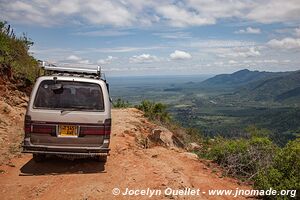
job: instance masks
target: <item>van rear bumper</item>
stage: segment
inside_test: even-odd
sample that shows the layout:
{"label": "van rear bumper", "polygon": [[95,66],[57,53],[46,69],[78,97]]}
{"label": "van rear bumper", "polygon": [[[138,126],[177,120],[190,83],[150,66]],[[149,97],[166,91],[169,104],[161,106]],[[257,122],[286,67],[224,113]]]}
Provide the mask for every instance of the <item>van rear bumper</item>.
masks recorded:
{"label": "van rear bumper", "polygon": [[37,145],[29,144],[24,144],[23,142],[23,146],[22,144],[23,149],[22,153],[39,153],[46,154],[65,155],[84,155],[89,156],[104,155],[108,155],[110,148],[108,148],[108,145],[103,144],[102,146],[98,147],[88,147],[60,146]]}

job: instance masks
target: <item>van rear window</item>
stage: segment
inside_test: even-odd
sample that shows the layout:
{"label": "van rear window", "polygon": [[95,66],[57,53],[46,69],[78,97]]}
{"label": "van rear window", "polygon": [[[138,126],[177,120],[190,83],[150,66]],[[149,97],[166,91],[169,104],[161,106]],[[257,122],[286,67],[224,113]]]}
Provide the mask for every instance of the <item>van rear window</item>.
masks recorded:
{"label": "van rear window", "polygon": [[100,85],[93,83],[67,81],[66,81],[45,80],[40,83],[35,99],[34,104],[34,108],[52,109],[75,110],[80,110],[103,111],[104,109],[104,104],[102,91]]}

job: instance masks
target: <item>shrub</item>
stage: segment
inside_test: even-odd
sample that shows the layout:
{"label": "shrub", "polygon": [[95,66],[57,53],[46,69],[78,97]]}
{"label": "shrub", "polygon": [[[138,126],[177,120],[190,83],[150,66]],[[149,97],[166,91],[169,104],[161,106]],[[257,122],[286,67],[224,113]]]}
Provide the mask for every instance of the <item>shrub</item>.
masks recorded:
{"label": "shrub", "polygon": [[38,63],[28,52],[29,48],[34,44],[24,33],[21,37],[16,37],[13,30],[10,25],[5,22],[0,22],[0,74],[9,76],[7,78],[12,78],[12,72],[17,80],[29,80],[31,83],[35,81],[35,79],[39,72]]}
{"label": "shrub", "polygon": [[116,108],[126,108],[130,107],[130,105],[128,101],[125,102],[125,101],[119,98],[118,98],[116,102],[113,102],[113,107]]}
{"label": "shrub", "polygon": [[147,100],[143,100],[140,105],[137,106],[138,109],[144,112],[144,116],[150,119],[151,120],[157,120],[157,121],[165,123],[170,121],[171,118],[170,117],[169,113],[166,111],[167,107],[165,104],[159,103],[151,102]]}
{"label": "shrub", "polygon": [[[255,179],[254,187],[260,189],[266,190],[272,188],[278,191],[281,190],[296,190],[299,196],[300,186],[300,139],[298,139],[291,141],[282,149],[278,151],[274,159],[274,164],[266,169],[260,170],[258,175]],[[278,197],[268,197],[274,199],[278,198],[279,199],[289,199],[291,196],[280,196]]]}
{"label": "shrub", "polygon": [[[209,149],[204,157],[212,159],[225,169],[226,175],[230,175],[244,179],[252,180],[260,171],[272,165],[274,156],[278,149],[272,142],[268,137],[257,136],[258,134],[249,134],[253,136],[249,139],[242,138],[233,140],[234,139],[225,139],[221,137],[215,138],[211,143]],[[254,129],[258,132],[259,132],[259,129]]]}

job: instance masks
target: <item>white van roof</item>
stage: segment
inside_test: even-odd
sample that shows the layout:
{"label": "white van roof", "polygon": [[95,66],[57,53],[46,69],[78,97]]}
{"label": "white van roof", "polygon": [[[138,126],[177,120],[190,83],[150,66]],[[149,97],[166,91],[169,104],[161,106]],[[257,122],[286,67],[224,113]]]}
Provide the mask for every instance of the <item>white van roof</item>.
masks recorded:
{"label": "white van roof", "polygon": [[40,61],[40,63],[41,67],[45,70],[45,74],[48,75],[70,76],[74,77],[81,77],[97,79],[101,79],[106,82],[105,74],[101,72],[101,67],[99,66],[91,66],[94,68],[83,68],[67,65],[69,66],[59,66],[45,62],[46,61]]}

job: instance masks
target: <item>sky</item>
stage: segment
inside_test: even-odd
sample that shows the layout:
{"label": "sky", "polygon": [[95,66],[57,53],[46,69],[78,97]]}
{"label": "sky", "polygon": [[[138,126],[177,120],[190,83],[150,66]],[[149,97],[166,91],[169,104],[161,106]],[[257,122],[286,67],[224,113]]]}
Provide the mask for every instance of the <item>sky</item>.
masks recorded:
{"label": "sky", "polygon": [[300,69],[300,0],[179,0],[55,0],[0,0],[0,20],[9,22],[18,34],[26,33],[34,43],[30,51],[35,58],[57,64],[87,67],[94,65],[101,65],[106,74],[111,76],[160,75],[185,75],[230,73],[242,69],[265,71],[291,71]]}

